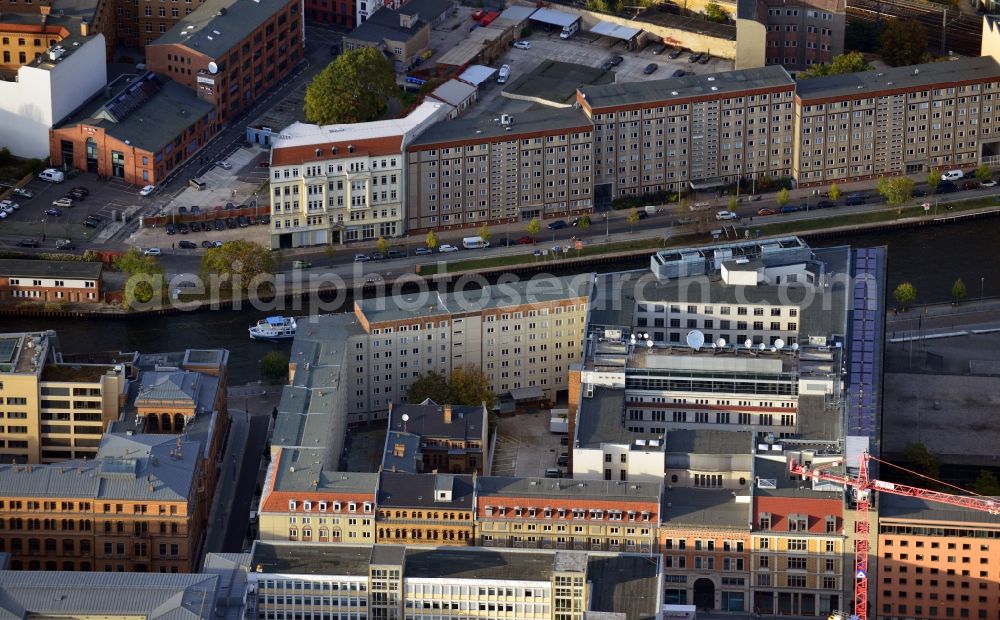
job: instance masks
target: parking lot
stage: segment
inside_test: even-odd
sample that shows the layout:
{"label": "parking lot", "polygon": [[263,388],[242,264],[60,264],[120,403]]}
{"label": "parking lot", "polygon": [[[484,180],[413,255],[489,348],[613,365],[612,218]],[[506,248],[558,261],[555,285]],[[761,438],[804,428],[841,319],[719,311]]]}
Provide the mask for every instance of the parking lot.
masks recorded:
{"label": "parking lot", "polygon": [[[139,188],[115,179],[108,181],[98,181],[95,174],[81,173],[75,177],[67,179],[61,183],[51,183],[35,178],[26,186],[34,195],[31,199],[11,198],[20,205],[19,209],[0,222],[0,236],[3,244],[13,246],[20,240],[35,239],[40,242],[40,248],[50,250],[54,248],[56,239],[70,239],[76,243],[100,241],[102,237],[101,231],[114,220],[131,216],[150,200],[139,196]],[[53,208],[53,201],[62,198],[74,187],[85,187],[90,193],[82,200],[74,200],[71,207],[59,207],[60,216],[45,215],[45,211]],[[83,226],[83,222],[89,216],[100,216],[100,224],[96,227]]]}
{"label": "parking lot", "polygon": [[[554,434],[549,431],[549,413],[547,409],[533,413],[522,413],[512,416],[499,418],[497,424],[497,439],[493,459],[492,474],[502,476],[543,477],[546,469],[556,467],[559,455],[568,451],[566,446],[561,445],[560,438],[567,436]],[[560,467],[564,474],[567,468]]]}
{"label": "parking lot", "polygon": [[[560,39],[556,28],[547,33],[542,29],[533,27],[533,33],[526,40],[531,43],[531,50],[510,48],[498,63],[510,64],[513,78],[520,72],[530,71],[546,59],[568,62],[599,68],[609,57],[616,55],[623,58],[622,63],[613,69],[617,82],[632,82],[668,78],[674,70],[681,69],[688,73],[703,74],[733,70],[733,61],[713,57],[707,64],[689,63],[690,54],[686,52],[676,59],[669,59],[666,54],[656,55],[652,53],[657,44],[648,45],[643,51],[635,52],[626,50],[622,42],[588,32],[580,32],[569,39]],[[642,70],[651,63],[658,65],[658,70],[647,76]]]}

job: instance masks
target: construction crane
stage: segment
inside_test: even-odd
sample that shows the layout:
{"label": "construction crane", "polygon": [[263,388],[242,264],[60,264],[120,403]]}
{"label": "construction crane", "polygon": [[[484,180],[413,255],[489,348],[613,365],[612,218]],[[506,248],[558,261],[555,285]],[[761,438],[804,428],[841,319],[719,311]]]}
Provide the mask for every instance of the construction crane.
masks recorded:
{"label": "construction crane", "polygon": [[869,460],[878,460],[865,451],[860,458],[858,476],[854,477],[827,472],[822,469],[840,464],[836,462],[814,468],[797,462],[793,459],[789,459],[789,471],[793,474],[843,485],[853,488],[858,517],[855,522],[855,566],[854,617],[858,620],[868,620],[868,562],[870,526],[868,512],[871,505],[871,492],[875,491],[916,498],[986,512],[993,515],[1000,515],[1000,501],[988,497],[956,495],[869,478]]}

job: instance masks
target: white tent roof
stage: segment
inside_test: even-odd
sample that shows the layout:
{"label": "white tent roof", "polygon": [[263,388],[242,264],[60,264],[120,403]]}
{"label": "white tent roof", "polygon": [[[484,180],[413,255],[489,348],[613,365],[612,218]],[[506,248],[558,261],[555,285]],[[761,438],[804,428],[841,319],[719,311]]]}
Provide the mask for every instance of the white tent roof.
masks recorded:
{"label": "white tent roof", "polygon": [[589,30],[592,32],[602,36],[606,36],[618,39],[631,40],[641,33],[642,29],[623,26],[603,21],[599,21]]}
{"label": "white tent roof", "polygon": [[548,8],[540,8],[531,15],[530,20],[537,21],[562,27],[566,27],[580,20],[580,17],[571,14]]}
{"label": "white tent roof", "polygon": [[497,69],[488,66],[480,65],[471,65],[459,75],[459,79],[470,84],[477,86],[488,80],[496,73]]}

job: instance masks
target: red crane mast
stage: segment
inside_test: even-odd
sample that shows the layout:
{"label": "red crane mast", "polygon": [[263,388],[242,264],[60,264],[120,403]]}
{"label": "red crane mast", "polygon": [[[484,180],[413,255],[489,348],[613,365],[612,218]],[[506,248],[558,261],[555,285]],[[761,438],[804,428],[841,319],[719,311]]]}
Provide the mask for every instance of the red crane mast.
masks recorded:
{"label": "red crane mast", "polygon": [[[789,469],[791,473],[805,477],[837,483],[854,489],[858,516],[855,522],[855,566],[854,617],[858,620],[867,620],[868,600],[868,564],[870,524],[868,514],[871,504],[871,491],[877,491],[942,503],[985,512],[995,515],[1000,514],[1000,501],[985,497],[956,495],[869,478],[869,461],[873,458],[866,452],[861,456],[857,478],[824,471],[820,468],[814,468],[789,460]],[[831,463],[828,467],[839,463]]]}

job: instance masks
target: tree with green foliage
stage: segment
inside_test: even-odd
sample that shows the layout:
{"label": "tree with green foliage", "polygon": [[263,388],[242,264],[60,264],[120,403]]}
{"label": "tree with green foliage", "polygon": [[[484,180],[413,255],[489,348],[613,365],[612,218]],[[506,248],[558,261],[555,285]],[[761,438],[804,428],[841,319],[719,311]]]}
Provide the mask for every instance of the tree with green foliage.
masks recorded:
{"label": "tree with green foliage", "polygon": [[429,230],[426,236],[425,243],[426,247],[432,251],[436,249],[438,245],[438,241],[435,234],[433,230]]}
{"label": "tree with green foliage", "polygon": [[582,231],[586,231],[590,227],[591,223],[591,219],[589,215],[583,215],[578,219],[577,227]]}
{"label": "tree with green foliage", "polygon": [[538,218],[532,218],[529,222],[526,228],[527,232],[533,238],[539,233],[540,229],[540,222]]}
{"label": "tree with green foliage", "polygon": [[202,280],[206,282],[216,277],[224,289],[246,291],[252,285],[257,286],[260,278],[272,274],[275,266],[275,260],[269,248],[259,243],[242,239],[225,242],[221,247],[211,248],[206,251],[201,260],[200,271]]}
{"label": "tree with green foliage", "polygon": [[123,301],[126,306],[132,308],[152,302],[158,293],[162,296],[164,280],[163,269],[156,257],[145,255],[136,248],[130,248],[127,252],[115,259],[113,265],[115,269],[125,274],[127,278],[123,292]]}
{"label": "tree with green foliage", "polygon": [[976,179],[982,182],[988,181],[992,179],[992,172],[988,165],[983,164],[976,168],[974,174]]}
{"label": "tree with green foliage", "polygon": [[917,294],[916,288],[909,282],[903,282],[897,286],[893,293],[893,296],[897,303],[905,309],[907,307],[915,301]]}
{"label": "tree with green foliage", "polygon": [[385,236],[379,236],[376,243],[377,248],[378,252],[382,253],[383,255],[387,252],[388,248],[388,243],[384,237]]}
{"label": "tree with green foliage", "polygon": [[634,231],[634,225],[640,221],[640,217],[638,208],[633,207],[630,211],[628,215],[626,220],[630,227],[630,233]]}
{"label": "tree with green foliage", "polygon": [[897,176],[895,177],[879,177],[877,181],[876,189],[886,200],[888,205],[898,207],[906,203],[912,196],[914,182],[906,176]]}
{"label": "tree with green foliage", "polygon": [[374,47],[364,47],[356,50],[347,50],[335,59],[315,77],[308,87],[305,96],[305,115],[308,121],[322,125],[338,123],[357,123],[371,121],[381,118],[388,110],[388,101],[397,97],[399,92],[395,79],[393,67],[382,52]]}
{"label": "tree with green foliage", "polygon": [[828,190],[827,195],[830,200],[837,201],[841,197],[842,193],[839,187],[836,183],[830,185]]}
{"label": "tree with green foliage", "polygon": [[735,212],[739,204],[739,200],[737,196],[731,195],[728,200],[728,206],[730,211]]}
{"label": "tree with green foliage", "polygon": [[922,25],[914,19],[896,19],[889,22],[882,31],[880,39],[880,48],[879,52],[884,61],[891,66],[896,67],[915,64],[922,62],[927,54],[927,41],[926,34]]}
{"label": "tree with green foliage", "polygon": [[268,351],[261,360],[260,365],[260,370],[264,380],[273,385],[284,384],[287,380],[289,359],[288,355],[280,351]]}
{"label": "tree with green foliage", "polygon": [[929,171],[927,179],[927,183],[932,191],[936,190],[939,186],[942,181],[942,174],[939,168],[933,168]]}
{"label": "tree with green foliage", "polygon": [[484,240],[484,241],[489,242],[491,236],[491,232],[488,225],[484,225],[479,228],[478,232],[478,236]]}
{"label": "tree with green foliage", "polygon": [[803,79],[844,74],[858,72],[868,71],[873,68],[865,59],[862,53],[853,51],[835,56],[830,63],[819,63],[809,66],[806,70],[799,73],[799,78]]}
{"label": "tree with green foliage", "polygon": [[876,24],[853,19],[848,21],[845,31],[844,40],[844,48],[859,51],[863,53],[873,53],[877,52],[879,41],[879,34],[883,25],[876,26]]}
{"label": "tree with green foliage", "polygon": [[777,193],[775,199],[776,203],[779,208],[784,206],[788,204],[791,198],[789,190],[786,188],[781,188]]}
{"label": "tree with green foliage", "polygon": [[903,451],[903,459],[910,464],[912,469],[925,476],[937,479],[940,475],[940,469],[941,463],[939,459],[929,451],[923,443],[917,442],[912,442],[905,445]]}
{"label": "tree with green foliage", "polygon": [[441,405],[446,404],[472,406],[485,402],[489,410],[496,403],[496,397],[490,389],[489,380],[479,367],[474,365],[461,365],[452,370],[450,377],[433,370],[421,374],[410,387],[407,394],[407,402],[414,404],[422,402],[428,398]]}
{"label": "tree with green foliage", "polygon": [[711,21],[719,23],[726,23],[729,19],[729,14],[717,3],[713,1],[709,1],[705,6],[703,11],[706,18]]}
{"label": "tree with green foliage", "polygon": [[965,299],[967,295],[967,288],[962,278],[957,278],[953,284],[951,290],[951,294],[953,301],[956,305]]}
{"label": "tree with green foliage", "polygon": [[983,469],[971,486],[971,490],[980,495],[992,497],[1000,496],[1000,481],[992,471]]}

